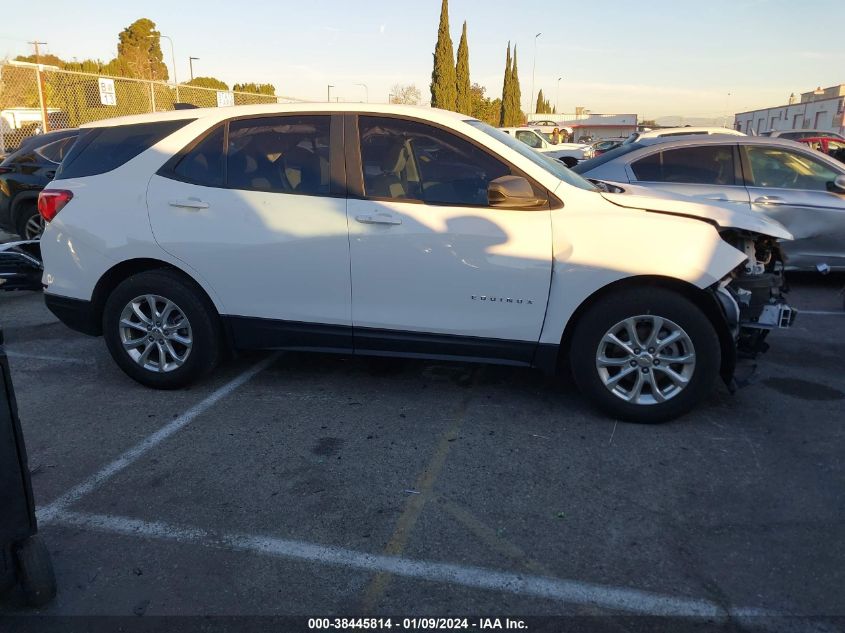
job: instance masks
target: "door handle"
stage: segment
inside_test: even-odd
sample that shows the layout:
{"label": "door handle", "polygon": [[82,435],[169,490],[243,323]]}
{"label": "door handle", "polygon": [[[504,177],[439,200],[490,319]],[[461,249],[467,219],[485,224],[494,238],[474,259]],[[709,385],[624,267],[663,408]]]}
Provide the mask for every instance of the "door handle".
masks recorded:
{"label": "door handle", "polygon": [[786,202],[784,199],[778,196],[773,196],[766,195],[755,198],[753,203],[760,204],[785,204]]}
{"label": "door handle", "polygon": [[377,224],[398,225],[402,224],[402,219],[391,214],[383,213],[377,213],[372,215],[366,215],[364,214],[356,216],[356,220],[360,223],[367,224]]}
{"label": "door handle", "polygon": [[209,208],[209,204],[205,202],[195,199],[188,199],[184,200],[170,200],[169,205],[173,207],[190,209],[194,210],[198,210],[205,209]]}

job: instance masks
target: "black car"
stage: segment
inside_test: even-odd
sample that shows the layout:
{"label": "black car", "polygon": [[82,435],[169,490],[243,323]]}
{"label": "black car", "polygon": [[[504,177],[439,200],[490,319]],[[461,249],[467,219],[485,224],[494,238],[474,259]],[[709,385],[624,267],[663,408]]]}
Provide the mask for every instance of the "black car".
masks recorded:
{"label": "black car", "polygon": [[6,157],[0,164],[0,229],[17,234],[25,240],[38,239],[43,231],[43,220],[37,210],[38,193],[53,179],[56,170],[64,155],[70,150],[78,135],[79,130],[75,128],[55,131],[25,139],[18,150]]}

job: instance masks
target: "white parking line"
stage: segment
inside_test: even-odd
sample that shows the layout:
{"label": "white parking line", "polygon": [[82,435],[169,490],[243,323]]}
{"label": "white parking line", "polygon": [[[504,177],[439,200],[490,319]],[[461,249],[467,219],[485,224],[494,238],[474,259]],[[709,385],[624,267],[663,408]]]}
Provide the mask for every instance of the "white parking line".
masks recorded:
{"label": "white parking line", "polygon": [[89,365],[93,363],[92,361],[80,359],[54,356],[23,353],[7,350],[6,354],[9,358],[13,358],[37,360],[52,362],[59,362],[71,364],[85,365]]}
{"label": "white parking line", "polygon": [[797,309],[798,314],[802,316],[805,315],[812,315],[835,316],[845,316],[845,311],[823,311],[809,310]]}
{"label": "white parking line", "polygon": [[185,544],[246,552],[280,558],[354,569],[369,572],[382,572],[416,579],[541,598],[560,602],[642,614],[666,616],[693,616],[719,618],[751,617],[772,614],[756,609],[733,609],[729,611],[713,602],[580,581],[528,575],[475,567],[375,554],[293,540],[238,533],[220,533],[199,528],[173,525],[161,522],[151,522],[125,517],[73,512],[59,509],[51,515],[54,523],[90,529],[107,533],[167,540]]}
{"label": "white parking line", "polygon": [[273,354],[239,375],[209,395],[180,416],[172,421],[125,452],[98,472],[82,483],[76,486],[49,504],[37,510],[37,519],[41,522],[49,522],[60,512],[85,495],[90,493],[116,474],[120,472],[163,441],[183,428],[220,400],[230,394],[272,363],[279,355]]}

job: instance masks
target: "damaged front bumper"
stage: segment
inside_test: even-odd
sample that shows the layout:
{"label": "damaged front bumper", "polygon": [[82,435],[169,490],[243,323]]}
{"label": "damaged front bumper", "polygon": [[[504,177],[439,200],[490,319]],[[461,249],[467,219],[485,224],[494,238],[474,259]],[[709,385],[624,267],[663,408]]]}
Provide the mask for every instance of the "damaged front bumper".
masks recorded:
{"label": "damaged front bumper", "polygon": [[0,290],[33,290],[40,291],[42,287],[41,281],[43,270],[41,259],[40,246],[39,241],[20,241],[0,244]]}
{"label": "damaged front bumper", "polygon": [[769,347],[765,340],[771,330],[792,327],[798,312],[789,305],[783,295],[784,282],[782,272],[770,272],[751,276],[725,278],[718,288],[716,295],[723,309],[727,322],[737,346],[738,355],[742,358],[754,358],[758,354],[767,351]]}

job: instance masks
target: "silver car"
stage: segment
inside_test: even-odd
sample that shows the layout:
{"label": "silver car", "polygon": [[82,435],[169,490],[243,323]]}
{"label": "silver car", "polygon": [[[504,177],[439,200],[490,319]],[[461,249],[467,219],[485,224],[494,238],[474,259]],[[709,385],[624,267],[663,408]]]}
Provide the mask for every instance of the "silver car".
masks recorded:
{"label": "silver car", "polygon": [[616,183],[624,187],[628,183],[729,206],[748,208],[777,220],[793,234],[794,241],[783,243],[787,269],[810,270],[825,263],[833,270],[845,271],[845,165],[800,143],[786,139],[713,135],[644,139],[625,145],[575,166],[574,171],[587,178]]}

